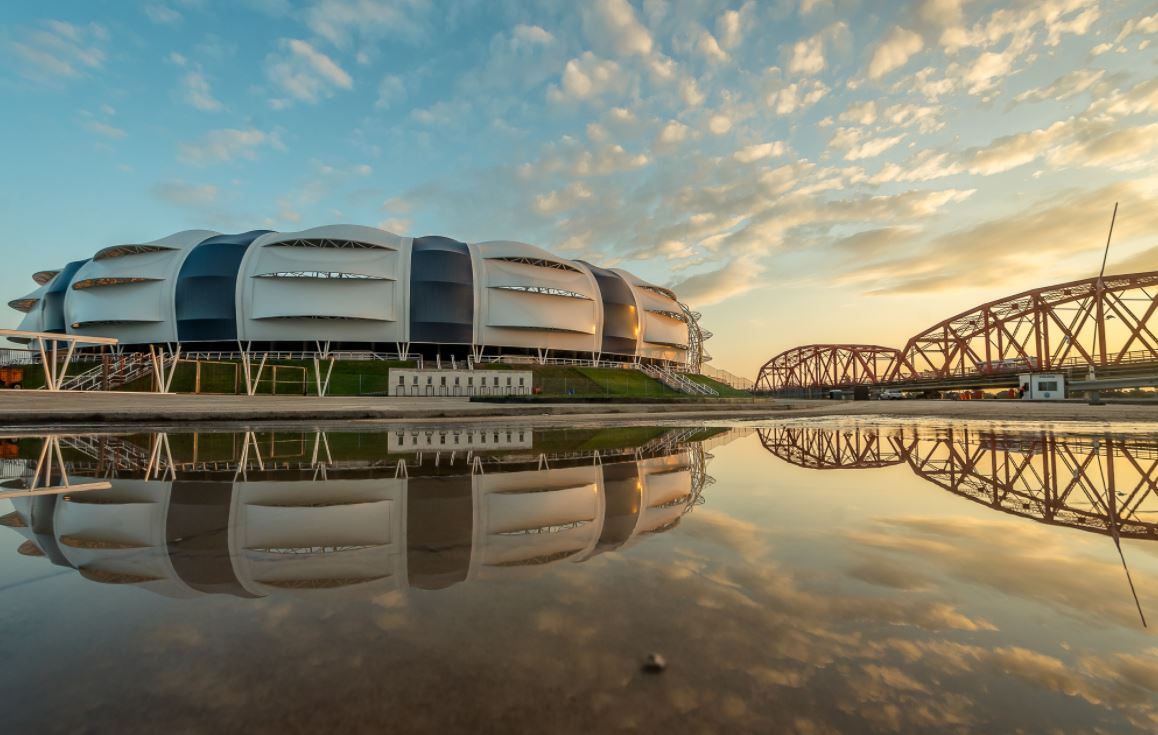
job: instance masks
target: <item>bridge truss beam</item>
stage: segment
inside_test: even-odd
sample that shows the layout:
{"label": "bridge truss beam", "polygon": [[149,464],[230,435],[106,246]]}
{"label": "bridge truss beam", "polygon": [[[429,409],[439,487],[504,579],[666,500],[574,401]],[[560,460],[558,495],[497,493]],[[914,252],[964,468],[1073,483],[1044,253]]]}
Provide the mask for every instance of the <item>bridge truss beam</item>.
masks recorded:
{"label": "bridge truss beam", "polygon": [[857,385],[870,385],[882,382],[895,372],[902,355],[898,349],[876,345],[854,344],[814,344],[794,348],[775,356],[762,366],[756,384],[757,390],[777,390],[787,388],[851,387]]}

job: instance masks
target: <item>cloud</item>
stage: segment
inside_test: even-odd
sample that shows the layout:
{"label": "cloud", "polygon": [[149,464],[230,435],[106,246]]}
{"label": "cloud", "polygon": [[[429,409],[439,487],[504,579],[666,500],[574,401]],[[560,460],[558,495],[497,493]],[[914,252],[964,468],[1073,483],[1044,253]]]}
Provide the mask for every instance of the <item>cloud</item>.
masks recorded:
{"label": "cloud", "polygon": [[1102,69],[1077,68],[1059,77],[1047,86],[1029,89],[1019,94],[1014,98],[1014,102],[1061,101],[1070,98],[1088,90],[1106,75],[1106,71]]}
{"label": "cloud", "polygon": [[936,28],[954,27],[959,25],[963,16],[963,7],[965,0],[920,0],[916,7],[916,16],[926,25]]}
{"label": "cloud", "polygon": [[[305,12],[305,24],[317,35],[340,47],[346,47],[357,37],[368,41],[389,37],[413,40],[423,36],[430,23],[430,17],[434,11],[433,3],[428,0],[319,0]],[[444,13],[441,20],[446,24],[449,14]]]}
{"label": "cloud", "polygon": [[189,207],[202,207],[214,204],[217,200],[218,190],[216,186],[208,184],[194,184],[181,180],[170,180],[156,183],[151,190],[152,194],[161,200],[176,206]]}
{"label": "cloud", "polygon": [[612,60],[601,59],[588,50],[580,56],[567,62],[558,85],[552,85],[548,91],[548,97],[551,101],[562,103],[589,100],[613,91],[621,90],[624,81],[619,64]]}
{"label": "cloud", "polygon": [[905,137],[904,133],[893,136],[884,136],[873,138],[865,138],[865,132],[863,128],[842,127],[837,130],[829,141],[829,146],[835,149],[844,151],[844,159],[849,160],[859,160],[877,157],[899,143]]}
{"label": "cloud", "polygon": [[788,71],[793,74],[805,76],[812,76],[818,74],[826,68],[827,60],[825,55],[826,45],[843,39],[848,34],[848,26],[842,22],[837,22],[827,27],[813,36],[796,41],[792,47],[788,63]]}
{"label": "cloud", "polygon": [[1053,123],[1047,127],[999,138],[985,146],[966,150],[962,166],[972,174],[990,175],[1014,169],[1044,157],[1053,166],[1101,166],[1123,170],[1134,170],[1144,167],[1150,160],[1158,142],[1156,124],[1133,127],[1125,127],[1109,121],[1080,117],[1075,117]]}
{"label": "cloud", "polygon": [[[929,149],[922,150],[902,164],[889,162],[872,178],[875,183],[894,181],[921,181],[964,173],[983,176],[999,174],[1039,161],[1044,161],[1050,169],[1081,167],[1125,171],[1143,170],[1154,158],[1158,149],[1158,131],[1153,123],[1134,126],[1122,122],[1123,118],[1150,113],[1158,109],[1158,80],[1146,80],[1127,90],[1119,90],[1100,96],[1082,113],[1036,129],[1002,136],[985,145],[971,147],[959,153]],[[1064,82],[1060,79],[1050,86],[1073,89],[1085,83],[1074,76]],[[856,141],[855,132],[842,129],[846,149]],[[896,110],[898,120],[911,120],[916,113]],[[940,124],[934,117],[928,124]]]}
{"label": "cloud", "polygon": [[177,25],[183,21],[183,16],[178,11],[171,7],[160,3],[150,3],[144,6],[143,10],[145,14],[153,23],[165,25]]}
{"label": "cloud", "polygon": [[895,26],[886,35],[873,51],[867,71],[869,79],[879,79],[891,72],[906,65],[912,57],[923,49],[924,45],[921,35],[899,26]]}
{"label": "cloud", "polygon": [[696,50],[710,62],[715,63],[721,63],[729,60],[729,55],[722,49],[717,40],[708,30],[702,29],[696,44]]}
{"label": "cloud", "polygon": [[[878,252],[873,259],[859,258],[849,264],[839,282],[869,285],[878,294],[920,293],[987,284],[1035,282],[1035,272],[1078,252],[1089,252],[1104,240],[1108,214],[1114,202],[1121,202],[1121,211],[1131,212],[1130,219],[1120,218],[1114,237],[1120,242],[1142,237],[1152,241],[1158,229],[1158,210],[1153,205],[1158,182],[1150,180],[1122,182],[1093,190],[1062,193],[1019,208],[1016,212],[967,226],[916,244],[911,238],[898,240],[893,252]],[[1025,253],[1034,253],[1032,261],[1025,260]]]}
{"label": "cloud", "polygon": [[566,210],[573,208],[583,201],[592,198],[592,191],[581,182],[575,182],[563,190],[549,192],[535,198],[534,207],[537,212],[544,215],[554,215]]}
{"label": "cloud", "polygon": [[566,59],[566,47],[549,31],[537,25],[518,24],[510,29],[505,29],[492,36],[484,62],[476,68],[467,71],[456,84],[459,95],[475,98],[489,106],[513,106],[515,101],[507,97],[537,86],[556,74]]}
{"label": "cloud", "polygon": [[735,9],[726,10],[717,17],[716,26],[716,36],[722,48],[728,50],[734,49],[742,43],[746,24],[750,21],[750,17],[754,9],[754,3],[750,0],[737,10]]}
{"label": "cloud", "polygon": [[680,81],[679,92],[684,103],[690,108],[698,107],[705,99],[705,95],[701,92],[695,79],[690,77],[686,77]]}
{"label": "cloud", "polygon": [[203,73],[199,71],[190,71],[182,78],[179,96],[187,104],[201,111],[220,111],[223,107],[222,103],[213,96],[209,82]]}
{"label": "cloud", "polygon": [[1014,61],[1019,54],[1019,50],[1013,49],[999,53],[987,52],[980,54],[965,72],[962,78],[967,89],[970,94],[978,95],[987,91],[1011,74]]}
{"label": "cloud", "polygon": [[777,157],[783,155],[786,149],[785,144],[781,141],[775,141],[764,143],[751,145],[738,149],[733,155],[736,160],[742,163],[750,163],[772,157]]}
{"label": "cloud", "polygon": [[718,113],[711,116],[708,121],[708,127],[711,132],[716,135],[722,135],[728,132],[733,127],[733,123],[729,115]]}
{"label": "cloud", "polygon": [[690,276],[673,284],[672,289],[678,293],[682,300],[698,308],[715,304],[749,291],[760,285],[763,268],[747,259],[735,259],[716,269],[708,272]]}
{"label": "cloud", "polygon": [[605,51],[623,57],[635,55],[646,56],[653,52],[653,40],[649,32],[639,21],[631,4],[625,0],[591,0],[580,5],[583,27],[588,40],[592,45]]}
{"label": "cloud", "polygon": [[391,74],[387,74],[381,80],[378,87],[378,96],[374,106],[380,109],[384,109],[388,108],[405,97],[406,93],[405,84],[401,77]]}
{"label": "cloud", "polygon": [[814,75],[825,69],[826,63],[824,55],[823,38],[819,35],[810,38],[799,40],[793,45],[791,58],[787,67],[790,73],[805,75]]}
{"label": "cloud", "polygon": [[687,125],[675,120],[671,120],[666,123],[657,135],[653,145],[653,149],[661,151],[666,151],[671,150],[691,137],[691,130]]}
{"label": "cloud", "polygon": [[87,130],[101,136],[112,139],[117,140],[125,138],[127,134],[124,130],[104,121],[90,119],[81,124]]}
{"label": "cloud", "polygon": [[8,47],[20,63],[19,67],[21,75],[32,81],[57,83],[62,80],[80,78],[102,67],[106,58],[105,47],[109,40],[108,31],[100,24],[75,25],[64,21],[48,20],[36,29],[22,29],[15,35],[21,40],[8,42]]}
{"label": "cloud", "polygon": [[987,48],[1002,42],[1007,37],[1012,37],[1017,44],[1026,43],[1041,25],[1046,33],[1042,43],[1048,46],[1055,46],[1061,43],[1062,36],[1069,34],[1077,36],[1085,35],[1101,15],[1097,0],[1039,0],[1002,7],[969,28],[957,25],[947,28],[940,37],[940,43],[947,53],[956,53],[969,47]]}
{"label": "cloud", "polygon": [[282,146],[278,135],[253,128],[246,129],[220,129],[210,131],[197,142],[185,142],[178,145],[178,156],[183,162],[198,166],[232,162],[236,160],[254,160],[260,148],[271,147],[279,150]]}
{"label": "cloud", "polygon": [[409,232],[413,223],[411,219],[394,217],[385,219],[378,223],[377,227],[384,230],[397,234],[403,234]]}
{"label": "cloud", "polygon": [[877,120],[877,106],[875,100],[870,100],[851,104],[846,110],[839,115],[838,119],[842,122],[855,123],[861,125],[871,125]]}
{"label": "cloud", "polygon": [[[266,60],[266,74],[270,81],[293,100],[314,104],[334,94],[336,90],[350,90],[353,86],[353,79],[335,61],[306,42],[298,39],[283,39],[278,42],[279,51],[269,55]],[[286,99],[272,100],[274,107],[284,107],[291,102]]]}
{"label": "cloud", "polygon": [[511,32],[511,37],[516,43],[536,46],[547,45],[555,42],[555,36],[548,31],[537,25],[517,24]]}
{"label": "cloud", "polygon": [[829,89],[824,83],[817,80],[811,80],[802,82],[794,82],[778,89],[770,94],[767,99],[768,104],[773,108],[778,115],[790,115],[796,112],[804,110],[814,105],[828,93]]}
{"label": "cloud", "polygon": [[1132,18],[1125,22],[1115,38],[1115,43],[1120,43],[1130,36],[1137,35],[1149,35],[1158,33],[1158,12],[1152,15]]}
{"label": "cloud", "polygon": [[600,147],[594,151],[584,151],[578,155],[571,169],[572,175],[585,177],[595,175],[603,176],[615,173],[639,168],[645,166],[649,161],[648,157],[643,153],[633,154],[626,150],[621,144],[608,144]]}
{"label": "cloud", "polygon": [[941,111],[940,107],[921,105],[913,103],[897,103],[885,108],[881,114],[882,118],[895,126],[902,127],[916,126],[921,133],[928,133],[937,131],[944,127],[945,123],[940,117]]}

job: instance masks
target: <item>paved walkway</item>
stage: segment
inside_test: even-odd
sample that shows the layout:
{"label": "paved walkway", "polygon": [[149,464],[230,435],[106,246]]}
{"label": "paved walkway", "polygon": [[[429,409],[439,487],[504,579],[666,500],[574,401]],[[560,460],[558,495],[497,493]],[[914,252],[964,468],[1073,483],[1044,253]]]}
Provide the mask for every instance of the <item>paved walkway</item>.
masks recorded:
{"label": "paved walkway", "polygon": [[251,421],[416,420],[425,419],[562,416],[584,418],[615,416],[620,419],[636,416],[654,417],[674,413],[684,418],[747,416],[759,418],[787,408],[783,402],[766,400],[737,403],[640,404],[624,403],[515,404],[505,403],[473,403],[464,398],[398,397],[334,397],[199,395],[113,392],[61,392],[0,390],[0,426],[43,426],[57,424],[80,424]]}
{"label": "paved walkway", "polygon": [[540,404],[472,403],[462,398],[311,397],[293,396],[242,396],[135,393],[60,392],[0,390],[0,427],[111,424],[159,424],[175,422],[324,422],[362,420],[421,422],[426,421],[495,421],[515,416],[538,423],[639,422],[666,420],[711,421],[775,419],[854,415],[1009,421],[1158,422],[1158,403],[1142,405],[1118,403],[1092,407],[1079,400],[1055,403],[999,400],[977,401],[869,401],[755,400],[725,403],[664,403],[660,404],[600,403]]}

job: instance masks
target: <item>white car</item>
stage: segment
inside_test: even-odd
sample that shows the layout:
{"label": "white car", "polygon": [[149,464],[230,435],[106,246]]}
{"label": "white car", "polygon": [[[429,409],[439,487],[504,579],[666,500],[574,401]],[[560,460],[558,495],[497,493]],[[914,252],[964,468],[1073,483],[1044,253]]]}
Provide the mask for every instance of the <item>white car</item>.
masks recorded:
{"label": "white car", "polygon": [[900,400],[904,398],[900,391],[893,389],[883,389],[879,396],[880,400]]}

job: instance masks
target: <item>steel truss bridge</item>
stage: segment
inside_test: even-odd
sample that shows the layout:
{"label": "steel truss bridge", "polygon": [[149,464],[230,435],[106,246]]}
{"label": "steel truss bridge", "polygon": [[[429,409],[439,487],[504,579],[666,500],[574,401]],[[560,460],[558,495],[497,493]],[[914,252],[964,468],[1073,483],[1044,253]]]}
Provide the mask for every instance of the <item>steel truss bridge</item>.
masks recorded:
{"label": "steel truss bridge", "polygon": [[1073,436],[1046,432],[1008,432],[957,427],[934,429],[910,425],[892,428],[794,426],[759,429],[759,438],[765,449],[786,462],[809,469],[828,470],[906,466],[917,476],[949,492],[998,511],[1052,525],[1064,526],[1116,537],[1158,540],[1158,438],[1148,435]]}
{"label": "steel truss bridge", "polygon": [[1018,374],[1033,371],[1067,372],[1084,379],[1092,369],[1100,377],[1127,377],[1158,372],[1158,271],[1086,279],[1039,288],[980,305],[935,324],[909,339],[902,348],[862,344],[818,344],[796,347],[776,355],[762,366],[756,381],[756,390],[791,393],[863,386],[886,386],[906,390],[1017,386]]}

